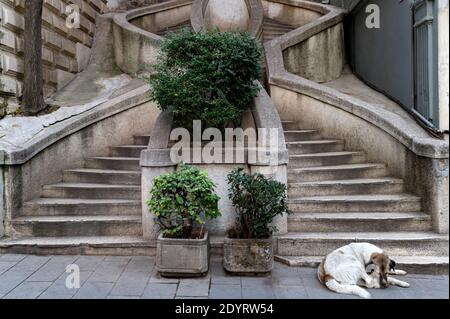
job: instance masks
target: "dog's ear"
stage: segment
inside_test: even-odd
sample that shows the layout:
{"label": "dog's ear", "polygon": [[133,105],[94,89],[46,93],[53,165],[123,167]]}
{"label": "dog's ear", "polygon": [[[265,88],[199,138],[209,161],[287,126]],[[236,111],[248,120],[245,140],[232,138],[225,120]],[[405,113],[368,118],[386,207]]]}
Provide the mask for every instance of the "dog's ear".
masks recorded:
{"label": "dog's ear", "polygon": [[390,270],[394,271],[396,267],[396,262],[394,260],[390,259],[390,266],[389,264]]}

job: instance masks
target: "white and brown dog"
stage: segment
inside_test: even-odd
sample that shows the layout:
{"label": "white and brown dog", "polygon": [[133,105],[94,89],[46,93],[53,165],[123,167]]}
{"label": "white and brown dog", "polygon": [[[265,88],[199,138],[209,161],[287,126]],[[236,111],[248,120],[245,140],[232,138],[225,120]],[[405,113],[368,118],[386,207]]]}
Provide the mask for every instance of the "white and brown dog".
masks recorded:
{"label": "white and brown dog", "polygon": [[371,298],[371,294],[366,290],[360,287],[371,288],[386,288],[391,285],[407,288],[411,286],[407,283],[387,276],[390,275],[406,275],[406,272],[401,270],[395,270],[396,263],[387,256],[383,250],[369,243],[354,243],[338,249],[327,255],[320,265],[318,271],[319,281],[331,290],[338,293],[356,295],[365,298]]}

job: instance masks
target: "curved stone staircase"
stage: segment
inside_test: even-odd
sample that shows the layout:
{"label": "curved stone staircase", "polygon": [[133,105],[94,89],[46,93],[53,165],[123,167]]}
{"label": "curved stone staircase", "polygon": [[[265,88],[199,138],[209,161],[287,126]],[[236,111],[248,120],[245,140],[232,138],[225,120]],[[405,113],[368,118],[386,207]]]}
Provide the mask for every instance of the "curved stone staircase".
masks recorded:
{"label": "curved stone staircase", "polygon": [[277,260],[292,266],[317,266],[324,255],[337,248],[352,242],[370,242],[381,247],[391,254],[401,267],[411,271],[441,273],[448,273],[448,235],[440,235],[432,232],[431,217],[424,213],[420,198],[411,194],[406,191],[402,180],[388,176],[386,164],[378,163],[367,163],[364,152],[346,150],[344,140],[322,139],[319,131],[299,128],[295,122],[284,122],[285,135],[290,155],[290,161],[288,169],[288,188],[290,207],[294,213],[288,217],[288,234],[278,238],[278,253]]}
{"label": "curved stone staircase", "polygon": [[61,183],[43,186],[41,197],[25,203],[21,212],[21,216],[12,220],[12,225],[19,238],[0,243],[0,250],[10,248],[9,251],[25,253],[80,254],[148,255],[154,253],[154,244],[144,240],[142,236],[141,181],[141,175],[139,161],[140,152],[148,146],[149,135],[134,136],[134,144],[115,147],[111,147],[109,156],[86,158],[84,167],[71,169],[63,172],[63,179]]}

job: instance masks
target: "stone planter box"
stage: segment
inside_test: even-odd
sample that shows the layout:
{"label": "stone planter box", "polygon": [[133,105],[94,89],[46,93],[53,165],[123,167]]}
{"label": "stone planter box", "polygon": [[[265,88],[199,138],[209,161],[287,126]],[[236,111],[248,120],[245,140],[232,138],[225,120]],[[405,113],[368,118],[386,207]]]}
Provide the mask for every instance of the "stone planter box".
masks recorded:
{"label": "stone planter box", "polygon": [[270,273],[272,271],[274,262],[273,245],[273,238],[265,239],[235,239],[225,238],[224,245],[224,256],[223,261],[224,269],[231,274],[242,275],[262,275]]}
{"label": "stone planter box", "polygon": [[180,239],[164,238],[162,234],[159,235],[157,242],[157,262],[156,264],[157,270],[163,277],[197,277],[206,275],[209,268],[209,236],[206,231],[203,239]]}

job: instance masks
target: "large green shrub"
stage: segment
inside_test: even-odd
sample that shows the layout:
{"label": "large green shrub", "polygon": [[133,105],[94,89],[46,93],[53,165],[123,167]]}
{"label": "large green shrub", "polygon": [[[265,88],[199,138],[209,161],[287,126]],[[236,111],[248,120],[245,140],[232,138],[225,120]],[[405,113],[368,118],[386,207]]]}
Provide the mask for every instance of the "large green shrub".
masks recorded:
{"label": "large green shrub", "polygon": [[156,75],[149,80],[153,88],[151,95],[153,101],[156,101],[162,110],[172,108],[175,124],[191,129],[193,120],[201,120],[205,126],[223,128],[231,125],[238,126],[244,111],[249,105],[258,92],[258,87],[254,82],[260,77],[261,71],[262,52],[260,44],[247,33],[223,32],[215,31],[207,33],[195,33],[187,29],[178,34],[172,33],[162,44],[161,51],[156,68]]}
{"label": "large green shrub", "polygon": [[233,170],[228,176],[227,180],[230,186],[229,191],[229,197],[237,211],[236,222],[234,228],[229,231],[230,238],[250,238],[254,239],[269,238],[278,229],[271,224],[276,216],[286,213],[290,213],[288,206],[286,187],[285,185],[276,181],[267,178],[260,174],[255,174],[251,175],[244,172],[242,168]]}
{"label": "large green shrub", "polygon": [[207,219],[217,218],[221,215],[218,206],[219,197],[214,192],[215,185],[209,178],[207,172],[187,165],[181,165],[179,169],[175,172],[159,176],[154,180],[152,189],[150,193],[151,197],[147,203],[151,212],[155,215],[155,221],[160,226],[161,230],[166,237],[181,238],[192,238],[197,225],[203,227]]}

